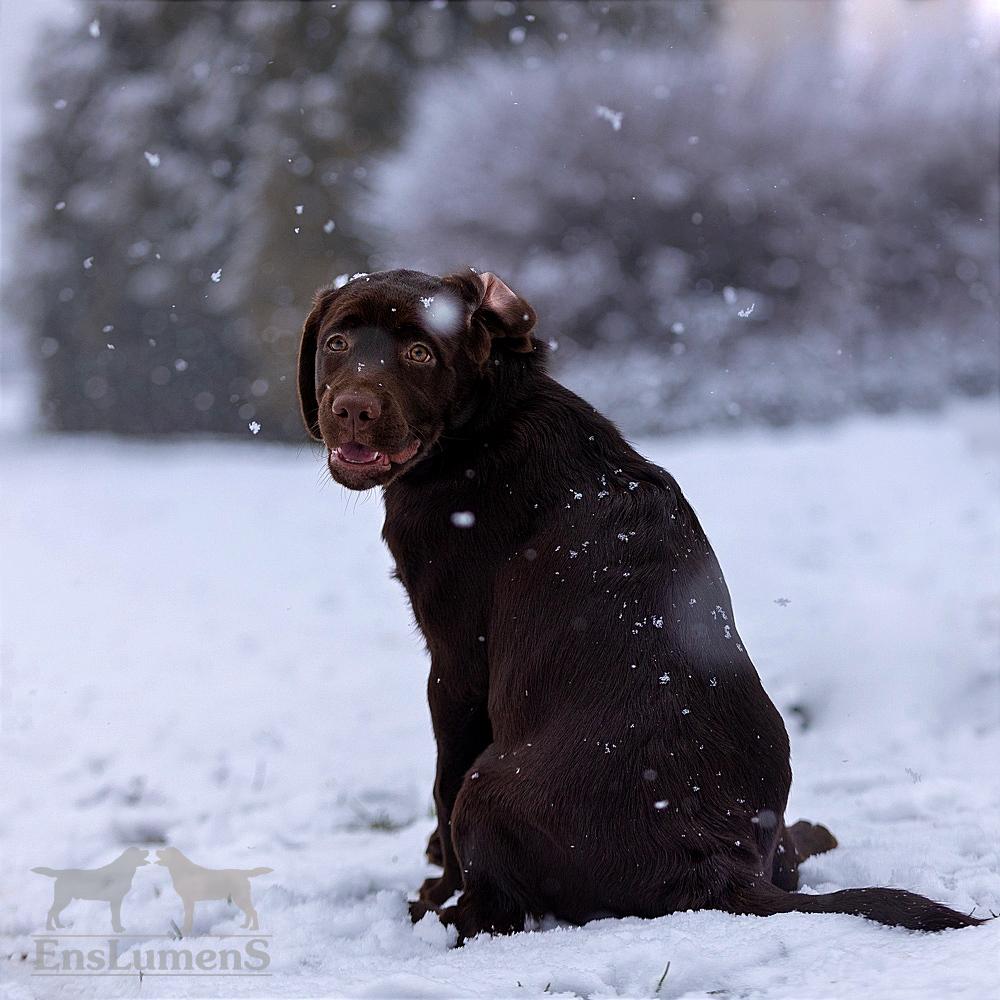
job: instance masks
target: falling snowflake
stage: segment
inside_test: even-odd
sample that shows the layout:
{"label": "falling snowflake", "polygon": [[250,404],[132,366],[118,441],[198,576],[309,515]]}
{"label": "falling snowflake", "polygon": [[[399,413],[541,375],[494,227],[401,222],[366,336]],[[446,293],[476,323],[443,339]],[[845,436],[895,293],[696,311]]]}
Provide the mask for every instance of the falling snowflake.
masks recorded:
{"label": "falling snowflake", "polygon": [[99,19],[94,19],[89,24],[88,29],[90,37],[99,39],[101,32]]}
{"label": "falling snowflake", "polygon": [[214,283],[219,283],[221,280],[223,272],[222,267],[211,273],[211,281]]}
{"label": "falling snowflake", "polygon": [[614,131],[619,131],[622,126],[622,122],[624,113],[619,111],[615,111],[603,105],[598,105],[595,109],[595,114],[600,118],[610,123]]}
{"label": "falling snowflake", "polygon": [[789,599],[784,597],[780,597],[776,599],[775,598],[774,603],[783,607],[787,606],[791,603]]}
{"label": "falling snowflake", "polygon": [[91,269],[93,266],[95,258],[92,255],[83,261],[83,268],[87,270]]}
{"label": "falling snowflake", "polygon": [[447,336],[455,334],[459,328],[463,313],[463,308],[452,296],[438,294],[440,295],[427,300],[429,304],[425,306],[427,310],[427,322],[433,332],[442,336]]}
{"label": "falling snowflake", "polygon": [[161,161],[159,155],[145,150],[144,155],[147,162],[151,167],[155,168],[159,166]]}
{"label": "falling snowflake", "polygon": [[451,523],[457,527],[466,528],[471,528],[475,523],[475,515],[469,511],[456,511],[451,514],[450,519]]}
{"label": "falling snowflake", "polygon": [[335,223],[333,219],[328,219],[325,223],[323,227],[324,232],[328,234],[332,233],[335,228]]}
{"label": "falling snowflake", "polygon": [[248,425],[249,429],[253,435],[257,435],[261,429],[261,424],[256,421],[251,421]]}
{"label": "falling snowflake", "polygon": [[750,306],[738,311],[738,315],[742,318],[748,318],[754,312],[755,306],[755,301]]}

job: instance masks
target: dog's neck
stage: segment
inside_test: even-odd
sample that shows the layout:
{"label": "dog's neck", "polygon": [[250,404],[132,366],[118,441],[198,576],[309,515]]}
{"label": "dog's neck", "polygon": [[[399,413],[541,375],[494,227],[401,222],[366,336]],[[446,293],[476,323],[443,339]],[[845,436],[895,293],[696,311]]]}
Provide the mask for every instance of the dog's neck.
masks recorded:
{"label": "dog's neck", "polygon": [[[386,498],[401,499],[412,490],[421,491],[428,486],[451,484],[456,486],[485,474],[509,484],[517,480],[539,500],[550,493],[562,495],[567,481],[597,480],[602,473],[628,470],[630,479],[645,478],[658,472],[626,443],[614,425],[596,410],[548,375],[546,363],[547,348],[540,344],[532,354],[506,354],[488,359],[482,375],[465,401],[456,408],[446,430],[427,457],[386,488]],[[576,451],[566,448],[565,433],[586,437],[587,447]]]}
{"label": "dog's neck", "polygon": [[548,380],[547,368],[548,346],[536,341],[534,351],[525,355],[496,351],[485,363],[482,374],[472,391],[451,416],[446,437],[452,439],[473,438],[480,439],[504,424],[536,394],[540,383]]}

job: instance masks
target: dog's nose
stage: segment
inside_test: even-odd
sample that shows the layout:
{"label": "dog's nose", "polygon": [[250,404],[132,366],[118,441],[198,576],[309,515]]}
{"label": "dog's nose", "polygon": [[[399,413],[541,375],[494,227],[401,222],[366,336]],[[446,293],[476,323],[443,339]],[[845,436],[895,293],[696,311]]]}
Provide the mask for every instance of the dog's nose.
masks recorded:
{"label": "dog's nose", "polygon": [[332,404],[333,415],[343,424],[350,427],[353,437],[363,424],[372,422],[378,419],[381,413],[381,405],[378,399],[372,395],[357,393],[342,393],[335,398]]}

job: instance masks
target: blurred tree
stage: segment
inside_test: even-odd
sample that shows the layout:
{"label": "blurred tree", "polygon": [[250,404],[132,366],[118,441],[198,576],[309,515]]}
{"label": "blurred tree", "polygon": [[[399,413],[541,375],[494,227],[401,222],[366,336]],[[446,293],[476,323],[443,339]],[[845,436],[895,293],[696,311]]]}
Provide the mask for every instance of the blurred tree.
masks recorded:
{"label": "blurred tree", "polygon": [[[878,57],[863,65],[849,60],[833,45],[824,7],[795,41],[773,49],[746,45],[746,26],[726,24],[724,44],[697,52],[667,52],[657,45],[635,45],[620,53],[594,45],[521,66],[499,57],[481,60],[463,77],[442,73],[420,94],[407,138],[373,178],[372,221],[386,232],[379,264],[439,270],[461,261],[499,271],[531,299],[542,319],[543,335],[559,339],[558,359],[574,384],[632,428],[646,431],[751,421],[781,424],[834,416],[858,408],[930,407],[953,394],[995,391],[998,381],[998,69],[995,42],[956,22],[944,33],[936,22],[879,41]],[[735,7],[746,20],[759,5],[738,3]],[[797,26],[799,4],[783,5]]]}
{"label": "blurred tree", "polygon": [[292,373],[298,330],[315,288],[342,272],[365,270],[375,246],[357,208],[366,196],[373,163],[399,144],[408,127],[409,102],[425,69],[471,62],[486,51],[508,50],[530,59],[549,57],[571,40],[598,46],[634,41],[690,44],[701,37],[712,10],[707,3],[422,2],[137,2],[92,4],[82,24],[49,33],[37,76],[43,123],[21,162],[30,219],[12,290],[36,344],[43,375],[43,413],[52,429],[147,434],[190,432],[245,433],[253,421],[266,437],[300,439]]}

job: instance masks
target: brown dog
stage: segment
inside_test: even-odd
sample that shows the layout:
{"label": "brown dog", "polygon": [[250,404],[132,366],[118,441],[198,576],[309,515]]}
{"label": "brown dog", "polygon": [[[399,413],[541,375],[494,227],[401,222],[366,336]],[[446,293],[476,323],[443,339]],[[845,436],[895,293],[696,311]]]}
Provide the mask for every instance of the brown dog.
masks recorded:
{"label": "brown dog", "polygon": [[740,640],[720,567],[692,509],[671,476],[635,453],[607,419],[547,375],[532,308],[493,274],[467,273],[440,278],[410,270],[357,276],[341,288],[321,291],[305,324],[299,359],[299,390],[305,425],[325,445],[331,476],[350,489],[385,488],[384,534],[432,657],[428,693],[438,752],[435,794],[443,875],[424,883],[413,915],[441,907],[457,888],[465,890],[457,904],[438,911],[465,938],[481,931],[512,932],[523,928],[526,915],[553,914],[572,923],[608,915],[654,916],[701,907],[759,916],[791,911],[858,914],[888,924],[927,931],[972,925],[976,920],[912,893],[890,889],[850,889],[823,895],[797,894],[798,863],[836,843],[826,829],[803,822],[786,828],[783,817],[791,779],[787,733]]}

